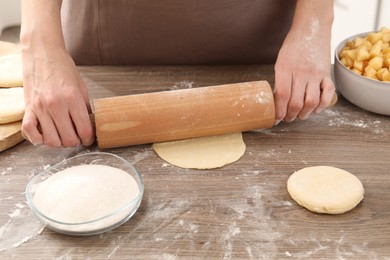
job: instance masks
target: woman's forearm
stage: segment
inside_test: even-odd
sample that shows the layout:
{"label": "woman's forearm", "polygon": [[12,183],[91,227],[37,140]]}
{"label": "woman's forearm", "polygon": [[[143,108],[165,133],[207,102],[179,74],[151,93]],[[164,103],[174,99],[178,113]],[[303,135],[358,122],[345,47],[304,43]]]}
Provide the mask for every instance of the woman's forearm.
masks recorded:
{"label": "woman's forearm", "polygon": [[330,37],[334,15],[333,7],[334,1],[332,0],[297,0],[296,9],[292,26],[292,31],[297,30],[301,30],[304,28],[311,30],[311,33],[316,34],[328,35]]}
{"label": "woman's forearm", "polygon": [[322,111],[331,101],[334,90],[334,85],[330,77],[331,67],[331,32],[334,15],[333,12],[333,0],[297,0],[296,8],[292,26],[287,36],[279,53],[275,66],[275,88],[276,124],[281,120],[291,122],[297,118],[306,119],[313,111],[318,112]]}
{"label": "woman's forearm", "polygon": [[38,55],[43,50],[50,50],[50,48],[61,49],[65,49],[64,39],[62,34],[60,12],[62,0],[22,0],[22,19],[20,39],[23,51],[31,51]]}
{"label": "woman's forearm", "polygon": [[86,145],[91,145],[94,141],[94,132],[89,117],[90,106],[87,88],[82,80],[74,62],[66,50],[62,32],[60,12],[62,0],[22,0],[22,15],[21,38],[23,70],[23,84],[26,104],[22,127],[22,132],[33,144],[45,144],[52,147]]}

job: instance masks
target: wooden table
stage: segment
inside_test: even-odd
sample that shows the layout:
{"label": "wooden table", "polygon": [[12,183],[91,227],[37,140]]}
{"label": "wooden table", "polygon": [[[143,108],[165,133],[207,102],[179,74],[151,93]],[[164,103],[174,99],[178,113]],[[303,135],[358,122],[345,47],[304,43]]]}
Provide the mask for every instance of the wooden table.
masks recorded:
{"label": "wooden table", "polygon": [[[359,109],[341,97],[337,105],[318,115],[313,115],[307,120],[280,124],[274,128],[244,133],[244,138],[247,148],[245,155],[237,162],[219,169],[209,170],[189,170],[171,166],[160,159],[152,150],[150,145],[144,145],[104,150],[120,156],[132,162],[143,176],[146,190],[139,210],[132,219],[111,232],[89,237],[74,237],[57,234],[43,227],[32,214],[26,203],[24,190],[29,179],[42,170],[65,159],[78,154],[99,150],[96,146],[85,148],[51,149],[41,146],[35,147],[26,141],[0,154],[0,259],[172,259],[193,258],[240,259],[321,258],[352,258],[390,259],[390,118],[373,114]],[[239,66],[229,67],[215,66],[211,67],[81,67],[80,70],[93,98],[230,83],[255,80],[268,80],[273,85],[273,66]],[[350,212],[340,215],[325,215],[312,213],[297,205],[290,197],[286,188],[286,181],[293,172],[306,166],[327,165],[342,168],[356,175],[363,183],[366,193],[363,202]]]}

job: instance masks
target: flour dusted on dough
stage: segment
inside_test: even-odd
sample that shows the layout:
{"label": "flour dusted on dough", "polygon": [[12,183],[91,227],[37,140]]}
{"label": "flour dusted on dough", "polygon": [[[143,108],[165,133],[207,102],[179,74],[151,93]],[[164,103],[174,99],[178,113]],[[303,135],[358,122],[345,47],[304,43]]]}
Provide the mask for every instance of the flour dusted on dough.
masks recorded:
{"label": "flour dusted on dough", "polygon": [[19,87],[23,85],[23,71],[21,54],[19,53],[15,53],[17,54],[11,54],[3,56],[0,57],[0,87]]}
{"label": "flour dusted on dough", "polygon": [[21,86],[16,88],[0,88],[0,124],[4,124],[19,121],[23,118],[24,113],[25,109],[24,96],[23,89]]}
{"label": "flour dusted on dough", "polygon": [[[37,209],[48,217],[59,222],[70,223],[80,223],[95,220],[106,216],[126,206],[141,193],[136,181],[131,175],[120,169],[103,165],[80,165],[65,169],[53,175],[43,182],[38,188],[33,199],[35,205]],[[121,220],[109,218],[108,221],[103,220],[93,225],[92,229],[100,229],[110,226]],[[122,218],[127,217],[125,213]],[[65,227],[59,225],[61,229]],[[69,225],[67,228],[72,229]]]}
{"label": "flour dusted on dough", "polygon": [[326,166],[318,166],[314,167],[307,167],[296,172],[289,177],[287,184],[288,191],[293,199],[300,205],[311,211],[319,213],[340,214],[348,211],[352,209],[363,199],[364,193],[364,189],[362,184],[359,179],[352,174],[348,172],[338,168]]}
{"label": "flour dusted on dough", "polygon": [[241,158],[245,151],[246,146],[243,141],[241,133],[236,133],[232,134],[188,139],[177,141],[158,143],[153,144],[153,148],[162,159],[173,165],[184,168],[208,169],[221,167],[225,165],[236,161]]}

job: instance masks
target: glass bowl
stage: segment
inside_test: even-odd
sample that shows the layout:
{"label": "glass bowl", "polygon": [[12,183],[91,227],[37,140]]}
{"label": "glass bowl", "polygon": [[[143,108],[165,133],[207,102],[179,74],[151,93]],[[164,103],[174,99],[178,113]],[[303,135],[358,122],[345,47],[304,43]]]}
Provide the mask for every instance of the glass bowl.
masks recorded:
{"label": "glass bowl", "polygon": [[[80,155],[67,159],[42,171],[31,179],[26,188],[26,196],[28,204],[39,220],[45,224],[47,228],[62,234],[82,236],[99,234],[113,229],[123,224],[133,216],[139,207],[144,193],[144,187],[143,178],[131,163],[120,157],[110,153],[94,152]],[[93,218],[81,221],[74,221],[74,222],[55,219],[49,211],[42,206],[42,199],[49,201],[52,199],[52,204],[65,208],[67,212],[72,212],[73,204],[78,206],[78,210],[71,214],[77,214],[85,208],[89,210],[95,209],[110,204],[109,208],[116,204],[115,200],[119,200],[118,196],[111,198],[113,203],[102,202],[96,199],[94,203],[83,203],[83,199],[79,199],[76,194],[80,189],[73,186],[81,187],[84,193],[88,193],[89,189],[93,189],[94,179],[94,174],[101,170],[96,171],[96,164],[101,166],[97,169],[116,169],[105,178],[110,178],[116,171],[126,178],[126,182],[120,187],[131,187],[130,184],[134,186],[134,190],[129,189],[123,190],[112,187],[110,191],[117,194],[126,193],[135,193],[130,197],[125,197],[124,202],[120,202],[120,206],[111,209],[103,214]],[[72,194],[65,193],[62,188],[67,180],[63,178],[57,182],[57,186],[53,186],[54,177],[57,179],[64,176],[66,170],[69,183],[69,178],[73,178],[71,187],[77,191]],[[86,171],[90,179],[86,178],[82,181],[78,175],[69,175],[69,170],[80,169],[80,167],[85,167],[82,169],[95,169]],[[43,193],[48,196],[41,196],[43,188],[48,186],[48,180],[51,181],[51,193]],[[52,198],[60,197],[60,202],[63,198],[67,203],[62,204]],[[110,184],[101,182],[101,188],[104,188]],[[100,190],[95,189],[94,193],[99,194]],[[69,200],[75,202],[69,204]],[[62,212],[56,214],[61,216]],[[125,174],[129,174],[130,178]],[[103,199],[110,196],[105,196]]]}

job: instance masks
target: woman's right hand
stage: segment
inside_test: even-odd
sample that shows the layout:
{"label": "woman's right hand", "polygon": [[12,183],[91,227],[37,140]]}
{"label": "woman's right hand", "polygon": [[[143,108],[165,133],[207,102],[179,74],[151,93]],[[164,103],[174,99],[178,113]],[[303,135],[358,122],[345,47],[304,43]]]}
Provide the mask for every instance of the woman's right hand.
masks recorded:
{"label": "woman's right hand", "polygon": [[44,144],[50,147],[69,147],[76,146],[81,144],[86,146],[91,145],[94,141],[94,131],[89,117],[90,107],[87,89],[83,82],[79,73],[70,55],[64,50],[41,51],[38,55],[28,49],[22,51],[23,63],[23,67],[25,100],[26,106],[22,126],[22,131],[27,138],[34,144]]}
{"label": "woman's right hand", "polygon": [[34,144],[44,144],[50,147],[67,147],[76,146],[81,144],[87,146],[94,142],[94,131],[89,117],[90,107],[87,89],[83,82],[74,62],[66,50],[61,27],[60,11],[62,0],[21,0],[22,19],[20,39],[22,50],[23,74],[23,83],[26,107],[22,125],[22,133]]}

